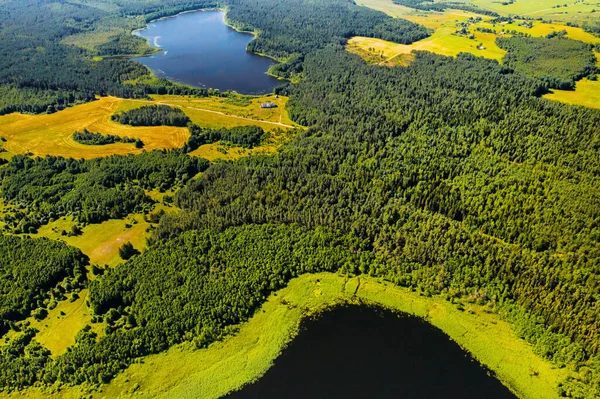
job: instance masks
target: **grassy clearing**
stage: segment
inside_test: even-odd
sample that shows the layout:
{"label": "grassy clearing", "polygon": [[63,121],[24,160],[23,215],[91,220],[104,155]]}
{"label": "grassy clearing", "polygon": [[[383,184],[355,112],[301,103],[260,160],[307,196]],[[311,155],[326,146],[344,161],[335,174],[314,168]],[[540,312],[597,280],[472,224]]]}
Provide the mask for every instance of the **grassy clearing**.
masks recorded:
{"label": "grassy clearing", "polygon": [[99,32],[87,32],[75,34],[67,37],[62,40],[62,44],[71,45],[93,52],[101,45],[110,42],[116,35],[125,33],[125,30],[117,28],[113,28]]}
{"label": "grassy clearing", "polygon": [[[39,228],[39,232],[30,236],[35,237],[45,237],[51,239],[63,241],[67,244],[78,248],[90,258],[90,264],[113,267],[123,262],[118,253],[119,247],[129,241],[136,249],[143,251],[147,245],[146,241],[150,234],[149,230],[151,223],[144,221],[144,214],[132,214],[123,219],[113,219],[97,224],[92,224],[82,227],[82,235],[69,237],[61,234],[63,230],[69,232],[76,223],[69,217],[63,217]],[[148,196],[158,202],[154,207],[151,213],[166,212],[174,212],[178,209],[173,205],[162,204],[164,197],[173,195],[172,191],[161,193],[156,190],[146,191]]]}
{"label": "grassy clearing", "polygon": [[552,93],[544,95],[544,98],[573,105],[580,105],[592,108],[600,108],[600,81],[591,81],[587,79],[583,79],[576,83],[576,90],[572,91],[568,90],[552,90]]}
{"label": "grassy clearing", "polygon": [[[49,309],[47,317],[39,321],[32,317],[26,319],[30,326],[38,330],[35,339],[49,350],[53,356],[58,356],[66,352],[67,348],[75,343],[75,336],[85,325],[90,325],[95,332],[101,337],[104,332],[104,323],[91,323],[91,313],[85,302],[87,298],[88,289],[80,291],[77,299],[71,300],[71,295],[65,300],[59,302],[55,308]],[[5,339],[11,339],[19,334],[11,330],[7,335]]]}
{"label": "grassy clearing", "polygon": [[[271,365],[282,349],[297,332],[301,319],[336,305],[351,302],[374,304],[422,317],[443,331],[496,373],[499,378],[522,399],[546,399],[557,398],[556,383],[567,375],[565,369],[556,369],[533,353],[530,346],[514,334],[509,325],[496,314],[475,305],[467,306],[467,311],[459,311],[456,306],[440,298],[427,298],[377,279],[366,277],[348,279],[332,273],[321,273],[312,275],[304,275],[291,281],[287,287],[270,296],[268,300],[250,321],[241,325],[237,334],[202,350],[194,350],[186,345],[177,346],[164,353],[146,357],[144,361],[131,366],[108,385],[102,386],[99,392],[93,392],[93,398],[132,397],[136,396],[168,398],[216,398],[261,376]],[[58,392],[56,397],[70,398],[80,393],[82,388],[72,388]],[[43,397],[48,393],[32,389],[19,393],[18,397]]]}
{"label": "grassy clearing", "polygon": [[272,144],[267,144],[252,148],[253,149],[248,149],[237,147],[228,148],[228,146],[218,142],[200,146],[199,148],[190,153],[190,155],[204,158],[210,161],[215,161],[220,160],[224,161],[229,160],[236,160],[249,155],[257,155],[261,154],[265,155],[273,153],[277,150],[278,145]]}
{"label": "grassy clearing", "polygon": [[[7,140],[4,146],[11,154],[32,154],[36,156],[50,155],[88,159],[116,154],[136,154],[146,150],[180,148],[187,140],[190,134],[186,128],[168,127],[130,127],[113,122],[110,118],[112,114],[150,104],[163,104],[179,107],[198,125],[206,127],[230,127],[248,125],[257,125],[268,131],[278,128],[285,129],[294,127],[285,110],[287,98],[283,97],[268,96],[247,98],[243,97],[219,98],[215,97],[199,99],[180,96],[156,96],[152,101],[136,100],[128,100],[111,97],[105,97],[93,102],[72,107],[53,114],[35,115],[12,114],[0,117],[0,136]],[[85,129],[97,133],[140,138],[145,144],[144,149],[136,149],[132,143],[120,143],[98,146],[86,145],[75,142],[72,138],[72,133]],[[260,109],[260,102],[272,101],[280,105],[273,109]]]}
{"label": "grassy clearing", "polygon": [[103,329],[104,327],[103,323],[91,324],[91,313],[85,302],[87,298],[88,291],[85,289],[78,294],[79,298],[73,301],[69,299],[59,302],[57,306],[48,312],[48,316],[39,322],[32,317],[28,319],[31,326],[39,330],[35,339],[40,343],[50,350],[53,356],[58,356],[66,352],[67,348],[75,343],[75,336],[85,325],[90,325],[95,332],[100,336],[104,333]]}
{"label": "grassy clearing", "polygon": [[274,153],[284,143],[293,137],[291,131],[279,130],[268,131],[269,136],[265,142],[259,146],[249,149],[239,147],[231,146],[227,143],[220,142],[203,145],[190,153],[190,155],[204,158],[210,161],[224,160],[234,160],[251,155],[266,155]]}
{"label": "grassy clearing", "polygon": [[150,235],[146,231],[151,225],[144,221],[143,215],[135,214],[122,219],[115,219],[106,221],[99,224],[93,224],[83,227],[81,235],[72,237],[63,236],[59,233],[63,230],[70,231],[71,226],[75,224],[68,218],[62,218],[40,228],[38,233],[31,236],[38,237],[44,237],[63,241],[69,245],[77,247],[90,258],[90,264],[105,265],[113,267],[124,261],[118,255],[118,248],[127,241],[131,242],[135,248],[141,251],[146,248],[146,238]]}
{"label": "grassy clearing", "polygon": [[[544,98],[573,105],[579,105],[594,108],[600,108],[600,81],[593,81],[586,79],[582,79],[576,83],[576,88],[574,91],[568,90],[552,90],[552,93],[544,95]],[[597,64],[600,68],[600,53],[595,52],[595,55],[598,61]]]}
{"label": "grassy clearing", "polygon": [[[81,235],[70,237],[61,234],[63,230],[68,232],[76,223],[69,217],[61,218],[41,227],[37,233],[29,236],[36,237],[45,237],[51,239],[63,241],[69,245],[77,247],[90,258],[90,264],[113,267],[123,262],[118,253],[120,246],[126,242],[131,242],[136,249],[143,251],[147,245],[146,240],[149,234],[148,228],[152,225],[144,220],[144,215],[138,214],[133,214],[123,219],[106,221],[102,223],[84,226]],[[56,307],[48,310],[48,316],[39,322],[32,317],[26,319],[30,326],[39,330],[35,339],[51,351],[52,355],[57,356],[66,352],[67,348],[75,343],[75,336],[82,328],[89,324],[100,337],[103,333],[104,323],[91,324],[91,310],[86,306],[87,290],[83,289],[79,294],[79,298],[74,299],[70,297],[65,300],[59,301]],[[174,194],[170,192],[161,193],[153,190],[146,193],[157,201],[162,201],[165,196]],[[170,212],[175,211],[175,207],[160,203],[154,206],[153,213],[161,211]],[[7,334],[8,341],[18,334],[12,331]],[[2,202],[0,202],[0,212],[8,212]],[[89,278],[94,279],[95,275],[88,273]]]}
{"label": "grassy clearing", "polygon": [[[146,240],[150,234],[149,229],[152,225],[145,220],[145,214],[131,214],[122,219],[113,219],[97,224],[90,224],[82,227],[82,234],[75,236],[63,235],[63,231],[68,232],[77,224],[70,216],[62,217],[39,228],[38,233],[28,235],[35,238],[42,237],[62,241],[69,245],[79,248],[90,260],[90,264],[113,267],[124,261],[119,257],[118,249],[125,242],[131,242],[135,248],[141,251],[145,249],[147,245]],[[178,208],[171,204],[167,204],[163,202],[166,196],[174,196],[174,191],[160,192],[156,190],[146,190],[146,194],[157,202],[150,213],[167,212],[175,212]],[[0,216],[10,212],[12,208],[5,206],[3,200],[0,203]]]}
{"label": "grassy clearing", "polygon": [[[171,127],[134,127],[121,125],[110,120],[110,117],[121,104],[129,101],[110,97],[103,97],[96,101],[72,107],[50,115],[11,115],[0,117],[0,135],[8,141],[3,145],[7,150],[15,154],[25,154],[30,153],[37,156],[51,155],[86,159],[106,156],[114,154],[131,154],[140,153],[142,149],[136,149],[133,144],[121,143],[99,146],[91,146],[78,143],[73,140],[72,134],[85,128],[93,132],[138,138],[145,142],[145,150],[181,147],[185,143],[189,135],[187,129]],[[4,124],[4,118],[8,118],[9,122]]]}

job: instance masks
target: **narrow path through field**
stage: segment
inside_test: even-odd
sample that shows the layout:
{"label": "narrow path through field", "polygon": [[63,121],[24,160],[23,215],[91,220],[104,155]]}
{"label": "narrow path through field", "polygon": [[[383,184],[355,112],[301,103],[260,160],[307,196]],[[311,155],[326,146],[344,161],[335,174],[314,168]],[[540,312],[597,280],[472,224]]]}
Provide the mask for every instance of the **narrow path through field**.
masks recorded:
{"label": "narrow path through field", "polygon": [[[255,119],[226,113],[219,111],[203,108],[193,107],[189,106],[170,103],[171,102],[161,101],[156,102],[154,101],[148,101],[157,104],[166,105],[178,108],[187,108],[200,111],[205,112],[216,114],[228,117],[245,120],[257,122],[274,125],[280,126],[288,128],[295,128],[296,126],[291,125],[280,122],[276,122],[258,119]],[[280,118],[281,121],[281,115]]]}
{"label": "narrow path through field", "polygon": [[[276,125],[289,128],[294,128],[294,126],[282,123],[283,122],[275,122],[245,117],[229,114],[223,112],[212,110],[202,108],[192,107],[180,106],[172,105],[173,106],[187,108],[196,110],[206,112],[217,114],[225,116],[244,120],[260,122],[262,123]],[[160,104],[170,105],[172,104],[164,103]]]}

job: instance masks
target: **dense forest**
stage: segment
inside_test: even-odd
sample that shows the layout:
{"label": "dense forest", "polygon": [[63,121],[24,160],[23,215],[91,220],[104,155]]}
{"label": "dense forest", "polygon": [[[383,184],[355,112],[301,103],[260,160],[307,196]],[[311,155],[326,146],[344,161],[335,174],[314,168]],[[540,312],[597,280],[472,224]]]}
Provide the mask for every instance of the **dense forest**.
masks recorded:
{"label": "dense forest", "polygon": [[239,126],[228,129],[224,128],[219,129],[203,128],[196,125],[190,125],[190,137],[184,149],[185,152],[190,152],[196,149],[203,144],[208,144],[220,141],[225,141],[244,148],[252,148],[261,144],[266,139],[267,135],[262,128],[255,126]]}
{"label": "dense forest", "polygon": [[106,220],[124,217],[128,214],[146,210],[154,202],[144,193],[144,189],[157,189],[164,191],[177,185],[181,185],[209,166],[205,159],[189,157],[179,150],[146,152],[137,156],[120,156],[116,155],[101,159],[85,160],[66,159],[61,157],[29,158],[22,156],[15,156],[0,172],[1,183],[0,192],[5,201],[17,207],[18,211],[4,215],[5,229],[19,233],[33,233],[39,227],[59,217],[69,215],[80,223],[96,223]]}
{"label": "dense forest", "polygon": [[132,109],[121,113],[112,115],[111,119],[122,124],[134,126],[172,126],[183,127],[187,126],[190,121],[189,117],[179,108],[175,108],[165,105],[150,105]]}
{"label": "dense forest", "polygon": [[506,66],[529,75],[537,77],[544,81],[549,88],[567,90],[575,88],[575,82],[586,76],[594,76],[598,71],[592,45],[563,37],[559,34],[547,37],[534,38],[518,36],[497,38],[496,43],[500,47],[508,52],[503,61]]}
{"label": "dense forest", "polygon": [[[510,320],[518,333],[532,344],[536,353],[574,371],[558,388],[561,396],[588,399],[600,397],[600,150],[600,111],[556,103],[540,98],[550,84],[543,76],[522,66],[520,37],[508,40],[506,46],[514,46],[512,66],[466,54],[451,58],[418,51],[409,67],[372,66],[342,48],[346,38],[359,34],[407,43],[427,36],[427,29],[341,0],[230,0],[228,18],[236,27],[261,32],[249,49],[289,61],[278,66],[281,76],[301,74],[304,79],[276,90],[290,97],[288,108],[292,120],[309,128],[272,156],[259,156],[213,164],[187,156],[184,152],[213,139],[238,141],[237,145],[256,145],[264,134],[257,128],[206,130],[192,125],[190,143],[182,150],[82,161],[50,157],[44,159],[16,156],[0,170],[2,198],[21,211],[4,217],[9,231],[25,232],[67,213],[83,223],[123,216],[151,204],[143,189],[181,187],[174,200],[182,212],[163,215],[147,250],[90,283],[90,306],[107,324],[106,335],[100,339],[89,329],[82,330],[70,351],[53,360],[28,330],[0,350],[0,386],[10,389],[41,383],[105,383],[137,358],[187,340],[202,348],[225,334],[254,313],[269,294],[303,272],[326,271],[377,276],[425,295],[441,295],[453,302],[486,304]],[[579,54],[583,46],[549,38],[539,41],[541,66],[555,43]],[[161,15],[158,0],[143,11],[138,0],[122,6],[124,15]],[[199,2],[165,2],[165,13],[170,5],[197,7]],[[562,69],[549,75],[573,80],[570,70]]]}
{"label": "dense forest", "polygon": [[[45,308],[50,299],[60,300],[64,293],[81,287],[86,279],[84,266],[89,262],[79,249],[72,248],[62,243],[46,239],[29,239],[0,235],[0,251],[2,258],[0,265],[0,331],[3,335],[9,326],[14,328],[14,322],[28,317],[31,311],[40,308]],[[61,281],[61,290],[54,290]]]}

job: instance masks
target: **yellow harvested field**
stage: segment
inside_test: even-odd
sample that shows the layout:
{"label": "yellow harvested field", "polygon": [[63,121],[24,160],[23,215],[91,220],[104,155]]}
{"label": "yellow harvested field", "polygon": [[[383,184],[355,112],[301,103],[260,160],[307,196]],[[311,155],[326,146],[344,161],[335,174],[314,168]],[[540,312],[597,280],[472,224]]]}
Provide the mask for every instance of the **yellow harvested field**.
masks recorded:
{"label": "yellow harvested field", "polygon": [[442,13],[432,12],[416,12],[402,16],[402,18],[424,26],[428,28],[435,29],[446,26],[454,27],[456,23],[466,21],[470,18],[475,18],[479,17],[486,18],[490,18],[469,12],[456,10],[450,10]]}
{"label": "yellow harvested field", "polygon": [[[526,16],[533,18],[542,18],[546,20],[565,22],[574,22],[580,24],[588,22],[598,18],[599,5],[597,0],[583,0],[567,3],[563,0],[520,0],[514,1],[511,5],[507,2],[496,0],[468,0],[460,2],[467,4],[471,4],[485,10],[493,11],[503,16],[514,15]],[[358,0],[357,4],[381,11],[393,17],[402,17],[416,15],[440,15],[441,13],[423,11],[395,4],[390,0]],[[454,2],[454,0],[436,0],[436,2]]]}
{"label": "yellow harvested field", "polygon": [[580,105],[592,108],[600,108],[600,81],[593,81],[586,79],[582,79],[576,83],[576,90],[552,90],[552,93],[544,95],[544,98],[573,105]]}
{"label": "yellow harvested field", "polygon": [[474,28],[470,29],[476,38],[470,39],[464,35],[454,34],[459,29],[456,25],[480,16],[467,12],[454,10],[443,13],[424,13],[405,15],[401,17],[435,30],[434,33],[429,37],[408,45],[399,44],[378,39],[363,37],[354,37],[349,40],[347,46],[348,50],[357,54],[369,62],[385,65],[406,65],[411,59],[406,57],[414,50],[428,51],[447,56],[455,56],[462,52],[469,53],[500,61],[506,53],[495,44],[496,35],[490,33],[476,32]]}
{"label": "yellow harvested field", "polygon": [[[295,127],[285,109],[288,99],[284,97],[267,96],[246,98],[242,96],[229,98],[212,97],[200,99],[180,96],[155,96],[154,100],[130,100],[111,97],[103,97],[94,102],[78,105],[53,114],[33,115],[13,114],[0,116],[0,136],[6,139],[4,146],[11,154],[25,154],[30,153],[36,156],[49,155],[88,159],[117,154],[135,154],[156,149],[169,149],[182,147],[190,137],[187,128],[161,126],[157,127],[135,127],[122,125],[111,120],[111,115],[131,109],[154,104],[162,104],[180,108],[187,114],[194,123],[204,127],[229,127],[249,125],[257,125],[268,131],[276,129],[287,129]],[[97,133],[131,137],[141,139],[145,145],[143,149],[136,149],[133,143],[120,143],[105,145],[86,145],[75,142],[72,137],[73,133],[84,129]],[[260,109],[260,102],[272,101],[277,104],[278,108]]]}
{"label": "yellow harvested field", "polygon": [[[22,154],[31,153],[37,156],[49,155],[87,159],[100,157],[116,154],[130,154],[141,153],[143,149],[136,149],[132,143],[119,143],[99,146],[79,144],[72,139],[72,133],[85,129],[97,133],[117,135],[122,137],[126,136],[141,139],[145,145],[144,150],[148,150],[180,147],[187,141],[189,134],[186,128],[166,127],[134,127],[118,124],[109,118],[121,104],[130,101],[111,97],[102,97],[96,101],[72,107],[53,114],[35,115],[17,115],[13,114],[0,117],[0,135],[6,139],[4,146],[7,150],[15,154]],[[8,122],[3,122],[6,117]]]}
{"label": "yellow harvested field", "polygon": [[[507,53],[495,44],[495,35],[488,33],[475,32],[475,39],[469,39],[463,36],[453,35],[454,29],[440,28],[430,37],[414,43],[410,45],[399,44],[378,39],[363,37],[354,37],[348,41],[347,49],[360,55],[368,61],[370,60],[355,48],[357,48],[368,53],[379,55],[380,63],[385,64],[389,63],[396,64],[395,61],[398,57],[402,57],[400,64],[404,64],[406,60],[406,55],[410,54],[413,50],[428,51],[447,56],[455,56],[463,52],[469,53],[500,61],[504,56]],[[478,46],[483,43],[483,48]]]}

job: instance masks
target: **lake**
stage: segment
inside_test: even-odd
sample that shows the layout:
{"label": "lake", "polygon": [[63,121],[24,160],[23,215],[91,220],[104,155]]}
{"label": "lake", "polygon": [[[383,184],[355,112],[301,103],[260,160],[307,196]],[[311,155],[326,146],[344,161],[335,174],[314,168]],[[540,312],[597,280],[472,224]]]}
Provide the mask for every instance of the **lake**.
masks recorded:
{"label": "lake", "polygon": [[259,94],[269,92],[281,82],[265,73],[276,62],[246,51],[247,44],[253,39],[253,35],[236,31],[225,25],[223,11],[199,11],[181,14],[171,18],[162,19],[151,23],[143,30],[134,33],[147,39],[149,44],[155,47],[159,47],[162,51],[151,56],[132,59],[149,67],[157,76],[193,86],[218,89],[222,91],[233,90],[243,94]]}
{"label": "lake", "polygon": [[412,316],[399,316],[389,311],[359,306],[347,306],[327,312],[317,319],[305,321],[299,334],[275,361],[274,366],[257,382],[227,396],[230,399],[330,398],[465,399],[517,399],[512,393],[441,331],[420,319]]}

